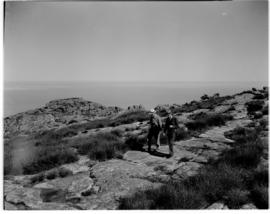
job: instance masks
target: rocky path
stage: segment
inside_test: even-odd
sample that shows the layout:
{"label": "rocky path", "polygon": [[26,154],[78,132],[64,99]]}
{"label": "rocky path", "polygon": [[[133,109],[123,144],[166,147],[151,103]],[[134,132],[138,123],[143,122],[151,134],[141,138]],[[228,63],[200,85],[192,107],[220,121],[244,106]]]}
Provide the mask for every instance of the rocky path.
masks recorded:
{"label": "rocky path", "polygon": [[152,154],[146,152],[136,151],[129,151],[124,154],[123,159],[114,159],[103,162],[90,162],[87,157],[82,156],[78,162],[61,166],[72,171],[74,175],[63,178],[57,178],[53,180],[49,180],[33,185],[29,185],[30,176],[15,176],[5,181],[5,187],[4,196],[6,209],[117,209],[118,203],[120,197],[127,196],[141,189],[159,187],[162,183],[172,179],[178,180],[196,174],[199,168],[206,164],[210,159],[217,158],[225,150],[230,148],[234,141],[225,138],[224,133],[238,126],[245,126],[252,121],[248,119],[243,118],[231,121],[224,126],[212,128],[196,138],[175,142],[175,155],[171,158],[165,158],[164,155],[168,153],[168,145],[162,145],[158,151]]}

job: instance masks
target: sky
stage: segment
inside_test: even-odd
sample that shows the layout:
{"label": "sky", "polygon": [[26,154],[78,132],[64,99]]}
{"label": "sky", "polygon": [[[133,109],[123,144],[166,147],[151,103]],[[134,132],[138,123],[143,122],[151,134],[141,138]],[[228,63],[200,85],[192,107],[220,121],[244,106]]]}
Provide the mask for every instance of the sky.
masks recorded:
{"label": "sky", "polygon": [[152,81],[156,82],[165,81],[268,81],[268,8],[267,1],[257,1],[204,2],[6,2],[5,15],[4,48],[4,81]]}

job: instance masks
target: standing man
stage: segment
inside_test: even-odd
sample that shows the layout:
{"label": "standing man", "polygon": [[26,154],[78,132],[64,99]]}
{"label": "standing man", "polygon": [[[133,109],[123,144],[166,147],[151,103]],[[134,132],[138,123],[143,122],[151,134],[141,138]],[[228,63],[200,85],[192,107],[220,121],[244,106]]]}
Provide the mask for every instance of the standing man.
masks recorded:
{"label": "standing man", "polygon": [[160,136],[162,128],[162,123],[161,118],[157,115],[155,110],[153,109],[151,109],[150,112],[151,113],[150,118],[150,126],[148,135],[147,139],[148,145],[148,151],[150,154],[151,150],[151,141],[153,137],[155,138],[156,142],[156,149],[158,149],[160,145]]}
{"label": "standing man", "polygon": [[175,137],[175,130],[179,127],[177,119],[172,115],[171,110],[167,110],[168,117],[166,119],[164,130],[167,136],[169,148],[169,157],[172,157],[174,153],[173,150],[173,145]]}

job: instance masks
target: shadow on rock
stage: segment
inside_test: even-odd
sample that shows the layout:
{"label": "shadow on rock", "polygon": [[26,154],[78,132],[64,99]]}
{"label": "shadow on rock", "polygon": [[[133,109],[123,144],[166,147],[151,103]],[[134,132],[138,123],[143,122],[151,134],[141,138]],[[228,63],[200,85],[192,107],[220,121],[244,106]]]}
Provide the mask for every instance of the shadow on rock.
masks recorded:
{"label": "shadow on rock", "polygon": [[154,156],[163,157],[167,158],[171,156],[169,154],[160,152],[155,150],[156,151],[151,151],[150,154]]}

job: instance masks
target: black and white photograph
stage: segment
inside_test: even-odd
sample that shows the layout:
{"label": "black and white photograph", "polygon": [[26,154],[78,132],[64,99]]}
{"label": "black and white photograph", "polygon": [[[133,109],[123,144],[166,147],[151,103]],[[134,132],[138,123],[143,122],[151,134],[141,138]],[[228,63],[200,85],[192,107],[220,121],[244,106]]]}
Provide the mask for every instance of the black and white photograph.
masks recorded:
{"label": "black and white photograph", "polygon": [[3,151],[3,210],[193,210],[269,210],[269,164],[268,127],[269,122],[268,51],[268,0],[151,1],[145,0],[113,1],[100,0],[86,1],[3,1],[3,115],[2,143]]}

